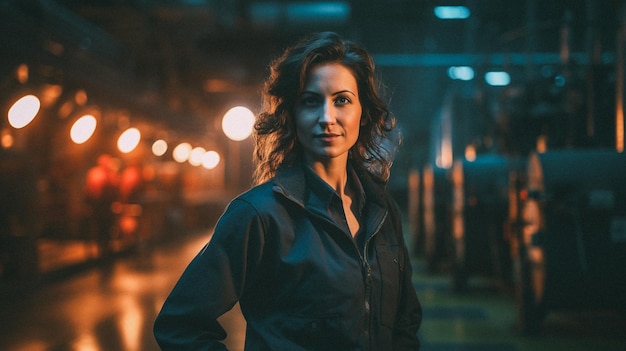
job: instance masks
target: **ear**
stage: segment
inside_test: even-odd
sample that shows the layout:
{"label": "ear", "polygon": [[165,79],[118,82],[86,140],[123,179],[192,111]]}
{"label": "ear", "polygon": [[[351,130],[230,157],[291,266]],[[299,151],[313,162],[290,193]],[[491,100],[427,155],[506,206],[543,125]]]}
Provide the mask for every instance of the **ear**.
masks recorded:
{"label": "ear", "polygon": [[367,122],[363,115],[362,115],[360,119],[360,126],[362,127],[368,124],[367,123]]}

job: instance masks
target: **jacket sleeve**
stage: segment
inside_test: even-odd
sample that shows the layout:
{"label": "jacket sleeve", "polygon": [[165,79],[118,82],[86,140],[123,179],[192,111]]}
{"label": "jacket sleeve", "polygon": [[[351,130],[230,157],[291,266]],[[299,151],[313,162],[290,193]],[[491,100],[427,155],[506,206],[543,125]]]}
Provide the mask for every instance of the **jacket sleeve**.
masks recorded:
{"label": "jacket sleeve", "polygon": [[247,280],[254,276],[257,265],[260,259],[263,245],[263,228],[260,217],[251,205],[244,201],[235,199],[228,207],[218,222],[212,237],[209,242],[189,264],[167,298],[154,324],[154,335],[162,351],[175,350],[227,350],[221,342],[226,336],[226,332],[216,319],[232,308],[241,296]]}
{"label": "jacket sleeve", "polygon": [[398,239],[402,244],[405,266],[403,270],[401,285],[401,291],[398,312],[396,319],[393,335],[394,340],[393,345],[394,350],[407,350],[415,351],[420,349],[420,343],[417,334],[421,324],[422,316],[421,306],[412,282],[412,270],[410,256],[403,236],[402,223],[397,205],[394,201],[391,201],[391,211],[394,222],[395,231],[399,237]]}

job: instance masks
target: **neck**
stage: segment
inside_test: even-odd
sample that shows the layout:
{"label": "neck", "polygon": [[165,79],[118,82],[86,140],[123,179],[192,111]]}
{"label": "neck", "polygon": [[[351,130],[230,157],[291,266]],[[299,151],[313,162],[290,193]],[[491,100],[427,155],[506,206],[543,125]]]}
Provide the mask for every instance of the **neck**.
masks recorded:
{"label": "neck", "polygon": [[341,161],[337,160],[331,160],[331,162],[322,162],[318,161],[309,163],[309,165],[316,174],[327,183],[336,191],[338,195],[342,196],[346,194],[346,186],[348,177],[347,174],[347,159]]}

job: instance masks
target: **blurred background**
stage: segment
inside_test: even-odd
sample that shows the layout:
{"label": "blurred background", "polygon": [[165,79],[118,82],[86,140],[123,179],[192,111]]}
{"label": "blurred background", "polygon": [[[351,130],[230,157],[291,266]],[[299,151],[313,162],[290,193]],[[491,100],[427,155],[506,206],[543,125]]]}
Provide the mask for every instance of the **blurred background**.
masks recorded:
{"label": "blurred background", "polygon": [[[626,292],[626,160],[624,152],[624,89],[626,42],[626,5],[624,0],[378,0],[324,1],[274,0],[0,0],[0,307],[2,350],[150,350],[156,347],[149,334],[150,323],[171,286],[194,251],[209,238],[211,228],[230,199],[251,185],[253,147],[250,134],[269,62],[287,46],[308,32],[333,30],[365,46],[372,53],[404,140],[393,165],[389,187],[405,214],[407,240],[416,262],[416,285],[425,305],[426,350],[624,349]],[[80,305],[60,311],[43,308],[54,305],[61,289],[63,297],[87,290],[99,293],[130,270],[142,271],[151,301],[139,308],[143,323],[112,325],[104,335],[119,335],[139,327],[142,333],[133,344],[80,338],[80,322],[64,334],[43,332],[65,324],[64,315],[75,316]],[[569,325],[578,318],[572,334],[541,341],[521,338],[545,333],[546,325]],[[470,329],[476,320],[512,326],[498,335]],[[551,320],[554,311],[582,310],[595,315],[560,316]],[[488,304],[476,310],[461,303],[470,295]],[[32,336],[24,326],[35,321],[41,330]],[[567,341],[593,328],[583,343]],[[475,334],[492,343],[482,344],[472,339]],[[42,309],[54,317],[37,319]],[[606,326],[597,331],[586,322]],[[491,312],[503,318],[487,318]]]}

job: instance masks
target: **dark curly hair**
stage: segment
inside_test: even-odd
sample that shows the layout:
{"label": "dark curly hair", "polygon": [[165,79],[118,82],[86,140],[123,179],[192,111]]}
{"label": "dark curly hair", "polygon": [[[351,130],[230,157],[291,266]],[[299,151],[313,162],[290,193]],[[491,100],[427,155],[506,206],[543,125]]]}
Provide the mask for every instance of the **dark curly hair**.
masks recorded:
{"label": "dark curly hair", "polygon": [[256,184],[269,180],[281,165],[291,165],[302,154],[302,149],[297,140],[294,116],[295,105],[304,87],[308,75],[312,68],[322,64],[338,63],[350,69],[356,78],[362,111],[362,124],[357,142],[350,151],[349,158],[352,164],[367,171],[378,181],[387,182],[394,152],[400,138],[388,138],[395,125],[395,118],[381,97],[383,88],[375,74],[374,62],[370,54],[360,46],[341,38],[338,34],[331,32],[322,32],[307,37],[285,50],[283,54],[271,63],[269,77],[265,84],[263,92],[263,105],[255,123],[254,138],[255,142],[254,159],[256,166],[254,178]]}

